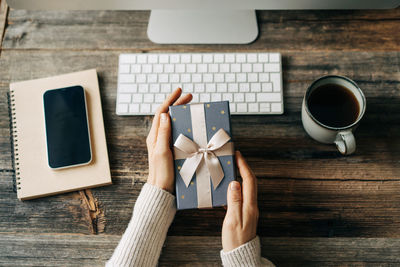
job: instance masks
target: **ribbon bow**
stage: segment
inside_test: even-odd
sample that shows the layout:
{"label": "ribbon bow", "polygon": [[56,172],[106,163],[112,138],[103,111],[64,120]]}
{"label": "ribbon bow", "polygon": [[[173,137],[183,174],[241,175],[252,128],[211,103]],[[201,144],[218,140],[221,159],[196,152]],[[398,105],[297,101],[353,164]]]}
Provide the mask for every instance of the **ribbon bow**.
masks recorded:
{"label": "ribbon bow", "polygon": [[[178,158],[187,158],[186,159],[180,171],[180,174],[184,181],[186,187],[188,187],[193,176],[203,159],[205,160],[206,166],[210,174],[213,183],[214,191],[218,186],[224,177],[224,173],[217,157],[219,155],[231,155],[233,148],[229,142],[230,137],[221,127],[213,136],[208,143],[206,147],[203,148],[198,145],[187,137],[182,134],[180,134],[174,144],[175,149],[175,157]],[[178,155],[183,153],[185,155]]]}

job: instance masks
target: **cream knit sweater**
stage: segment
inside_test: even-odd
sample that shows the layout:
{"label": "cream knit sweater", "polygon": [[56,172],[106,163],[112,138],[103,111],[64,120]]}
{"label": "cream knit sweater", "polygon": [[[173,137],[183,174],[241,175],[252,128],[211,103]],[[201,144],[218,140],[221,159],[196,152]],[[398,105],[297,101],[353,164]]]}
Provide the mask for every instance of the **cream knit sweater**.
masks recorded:
{"label": "cream knit sweater", "polygon": [[[146,183],[143,187],[134,207],[133,214],[129,224],[111,258],[106,264],[107,267],[116,266],[138,266],[142,267],[151,266],[156,266],[167,234],[168,229],[176,213],[175,201],[175,197],[171,194],[157,187]],[[220,254],[223,266],[274,266],[271,262],[261,257],[260,241],[258,237],[229,252],[224,252],[221,250]]]}

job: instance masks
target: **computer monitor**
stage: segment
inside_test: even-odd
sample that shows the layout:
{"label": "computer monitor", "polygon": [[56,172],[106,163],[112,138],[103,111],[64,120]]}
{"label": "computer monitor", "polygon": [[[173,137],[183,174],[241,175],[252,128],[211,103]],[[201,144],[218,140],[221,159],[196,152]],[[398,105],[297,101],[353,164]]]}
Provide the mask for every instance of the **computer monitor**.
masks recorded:
{"label": "computer monitor", "polygon": [[258,35],[258,29],[255,10],[315,9],[385,9],[394,8],[400,5],[400,0],[82,0],[7,0],[8,5],[12,8],[21,9],[52,10],[151,10],[147,33],[150,40],[156,43],[169,44],[243,44],[254,42]]}

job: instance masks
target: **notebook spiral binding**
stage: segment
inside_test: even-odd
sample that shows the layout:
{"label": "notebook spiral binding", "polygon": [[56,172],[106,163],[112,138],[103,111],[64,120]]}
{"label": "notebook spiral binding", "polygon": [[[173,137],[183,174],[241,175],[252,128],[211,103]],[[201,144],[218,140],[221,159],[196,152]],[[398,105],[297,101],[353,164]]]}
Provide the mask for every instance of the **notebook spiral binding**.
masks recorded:
{"label": "notebook spiral binding", "polygon": [[16,191],[21,189],[20,176],[19,160],[18,147],[18,135],[16,119],[15,106],[15,94],[13,90],[10,90],[10,93],[7,93],[8,97],[10,124],[10,130],[11,156],[12,166],[14,170],[13,187],[13,191],[16,192]]}

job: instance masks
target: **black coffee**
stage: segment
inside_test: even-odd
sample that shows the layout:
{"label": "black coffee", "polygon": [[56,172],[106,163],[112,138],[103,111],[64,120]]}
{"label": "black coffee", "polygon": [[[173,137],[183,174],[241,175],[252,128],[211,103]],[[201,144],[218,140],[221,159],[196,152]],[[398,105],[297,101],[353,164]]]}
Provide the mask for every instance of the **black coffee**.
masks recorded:
{"label": "black coffee", "polygon": [[347,126],[355,122],[358,118],[360,109],[359,104],[354,94],[348,89],[340,85],[334,84],[325,84],[315,89],[308,98],[308,108],[312,115],[320,122],[325,125],[338,128]]}

